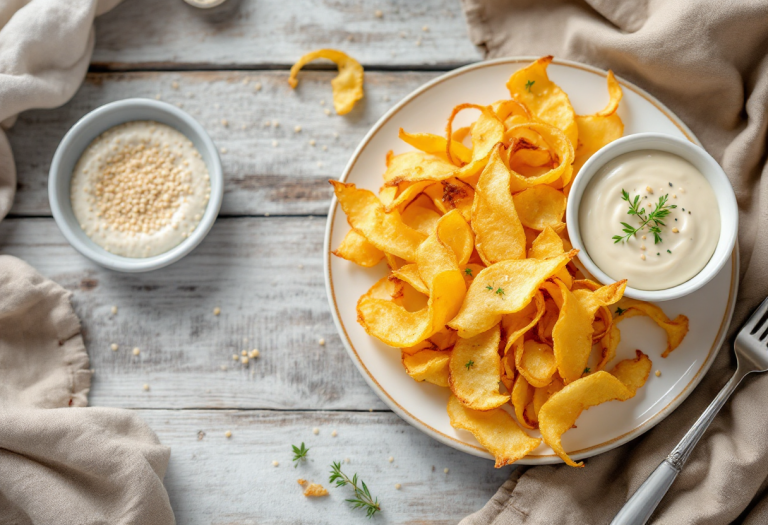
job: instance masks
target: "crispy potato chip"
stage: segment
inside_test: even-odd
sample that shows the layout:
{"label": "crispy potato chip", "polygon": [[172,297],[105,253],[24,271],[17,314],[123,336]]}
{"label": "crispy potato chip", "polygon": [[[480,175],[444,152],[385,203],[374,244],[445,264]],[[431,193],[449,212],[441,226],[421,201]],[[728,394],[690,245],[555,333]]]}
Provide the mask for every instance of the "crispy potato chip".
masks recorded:
{"label": "crispy potato chip", "polygon": [[[430,154],[439,156],[445,160],[454,163],[446,156],[447,142],[445,138],[437,135],[426,133],[409,133],[400,128],[398,135],[400,139],[419,150]],[[459,141],[452,140],[451,146],[452,150],[452,158],[460,161],[454,165],[461,166],[472,160],[472,151]]]}
{"label": "crispy potato chip", "polygon": [[639,350],[636,350],[636,355],[635,359],[627,359],[619,362],[610,373],[619,379],[634,395],[638,389],[644,385],[651,371],[652,363],[648,356]]}
{"label": "crispy potato chip", "polygon": [[528,405],[533,399],[533,389],[528,383],[523,375],[518,375],[514,382],[511,393],[511,401],[518,423],[525,428],[534,429],[535,425],[528,421],[525,416],[525,410]]}
{"label": "crispy potato chip", "polygon": [[408,374],[416,381],[426,381],[442,387],[448,387],[448,365],[450,358],[451,351],[438,351],[426,349],[411,355],[404,352],[402,356],[402,363]]}
{"label": "crispy potato chip", "polygon": [[573,171],[572,165],[574,158],[574,150],[572,144],[560,129],[541,122],[533,122],[514,126],[506,131],[506,136],[514,138],[521,136],[526,136],[533,132],[541,136],[551,152],[555,154],[560,163],[538,175],[529,177],[511,169],[511,190],[515,193],[538,185],[547,184],[562,187],[570,182]]}
{"label": "crispy potato chip", "polygon": [[545,185],[540,185],[525,190],[513,196],[514,204],[521,223],[528,228],[541,231],[548,226],[556,230],[564,228],[563,218],[566,206],[566,197],[561,191]]}
{"label": "crispy potato chip", "polygon": [[331,180],[338,201],[346,215],[349,225],[361,234],[378,249],[412,262],[416,261],[416,251],[421,243],[427,238],[424,234],[405,225],[402,221],[398,213],[385,213],[384,207],[376,196],[368,190],[358,189],[354,185]]}
{"label": "crispy potato chip", "polygon": [[537,335],[539,340],[548,344],[553,345],[553,330],[559,316],[559,308],[552,299],[545,299],[545,310],[543,315],[537,326]]}
{"label": "crispy potato chip", "polygon": [[623,93],[620,85],[611,70],[609,70],[606,78],[608,87],[609,97],[610,99],[608,105],[602,110],[595,114],[597,115],[602,116],[609,116],[614,114],[618,109],[621,98],[622,100]]}
{"label": "crispy potato chip", "polygon": [[537,342],[529,339],[515,349],[515,364],[519,373],[526,378],[527,382],[532,386],[538,388],[549,385],[552,381],[557,370],[557,365],[552,347],[546,344]]}
{"label": "crispy potato chip", "polygon": [[393,202],[397,194],[398,190],[398,186],[393,186],[391,187],[382,187],[379,192],[379,198],[381,202],[384,206],[387,206]]}
{"label": "crispy potato chip", "polygon": [[396,155],[391,158],[384,176],[385,186],[396,186],[404,182],[436,181],[450,178],[457,168],[439,157],[418,151],[411,151]]}
{"label": "crispy potato chip", "polygon": [[501,145],[498,145],[494,150],[478,181],[472,211],[471,225],[476,237],[476,249],[487,266],[505,260],[525,258],[525,235],[510,189],[510,172],[502,160],[500,153]]}
{"label": "crispy potato chip", "polygon": [[385,212],[389,213],[394,210],[403,210],[415,199],[421,195],[425,188],[432,184],[430,181],[420,181],[422,182],[408,183],[402,183],[402,192],[398,186],[398,194],[385,207]]}
{"label": "crispy potato chip", "polygon": [[533,408],[536,421],[538,422],[538,416],[541,408],[548,399],[555,393],[563,389],[564,385],[558,376],[555,376],[552,381],[548,386],[534,389]]}
{"label": "crispy potato chip", "polygon": [[507,88],[514,99],[524,104],[539,119],[564,131],[571,143],[576,144],[579,138],[575,120],[575,113],[566,94],[548,78],[547,68],[553,59],[552,55],[539,59],[530,65],[512,74],[507,84]]}
{"label": "crispy potato chip", "polygon": [[458,265],[463,267],[467,264],[473,252],[474,246],[474,236],[472,230],[467,222],[458,210],[454,210],[445,214],[439,221],[437,226],[440,230],[439,235],[455,254]]}
{"label": "crispy potato chip", "polygon": [[594,292],[590,290],[582,289],[571,292],[562,282],[558,281],[563,302],[559,314],[558,320],[553,329],[553,345],[559,373],[566,385],[582,376],[583,372],[587,365],[592,346],[593,322],[598,307],[614,303],[620,299],[626,286],[626,279],[600,288]]}
{"label": "crispy potato chip", "polygon": [[678,347],[684,338],[688,331],[689,319],[684,315],[680,314],[673,320],[669,319],[660,307],[647,302],[630,299],[626,299],[622,304],[622,312],[614,320],[615,323],[625,319],[639,315],[644,315],[649,317],[667,333],[667,338],[668,344],[661,357],[666,358],[672,351]]}
{"label": "crispy potato chip", "polygon": [[419,274],[417,264],[412,263],[399,267],[401,268],[392,271],[392,275],[412,286],[417,291],[425,295],[429,295],[429,289],[424,283]]}
{"label": "crispy potato chip", "polygon": [[536,292],[531,302],[519,311],[502,317],[501,326],[506,338],[504,354],[506,355],[510,350],[512,344],[520,338],[538,323],[545,311],[545,303],[543,295],[539,292]]}
{"label": "crispy potato chip", "polygon": [[[556,256],[565,252],[563,241],[557,233],[551,228],[547,226],[536,238],[533,242],[528,252],[528,258],[544,259]],[[565,266],[556,272],[555,277],[559,278],[569,289],[572,287],[573,279]]]}
{"label": "crispy potato chip", "polygon": [[385,254],[365,239],[365,237],[354,230],[350,230],[346,235],[342,242],[336,250],[332,251],[333,254],[339,257],[350,261],[364,267],[370,267],[374,266],[380,262]]}
{"label": "crispy potato chip", "polygon": [[471,217],[471,210],[474,199],[475,189],[464,181],[455,178],[451,178],[433,184],[425,189],[424,193],[430,197],[435,207],[443,213],[447,213],[454,209],[459,210],[466,221],[470,221]]}
{"label": "crispy potato chip", "polygon": [[614,323],[608,330],[604,336],[600,341],[600,345],[602,352],[601,358],[595,370],[603,370],[610,361],[615,357],[617,348],[621,338],[620,335],[620,331],[614,322]]}
{"label": "crispy potato chip", "polygon": [[[482,113],[475,122],[469,127],[473,145],[472,152],[472,160],[471,164],[479,162],[487,158],[495,144],[502,141],[504,136],[504,127],[502,123],[489,107],[472,104],[460,104],[454,108],[448,120],[446,127],[446,137],[452,137],[452,131],[453,121],[458,113],[465,109],[477,109]],[[456,160],[452,158],[452,151],[448,150],[446,140],[446,155],[454,164]],[[467,175],[472,170],[470,169],[465,171]]]}
{"label": "crispy potato chip", "polygon": [[401,214],[401,220],[408,226],[426,235],[432,234],[441,214],[434,210],[431,204],[431,200],[427,195],[422,195],[407,206]]}
{"label": "crispy potato chip", "polygon": [[499,394],[499,383],[501,375],[501,363],[498,351],[500,340],[500,330],[498,325],[489,330],[474,337],[465,339],[459,339],[451,353],[449,368],[449,385],[456,398],[465,406],[474,410],[487,411],[499,407],[509,401],[509,395]]}
{"label": "crispy potato chip", "polygon": [[335,110],[340,116],[349,113],[353,108],[356,102],[363,98],[363,90],[364,72],[362,67],[358,62],[341,51],[330,49],[321,49],[309,53],[300,58],[291,68],[288,81],[291,88],[296,88],[298,84],[297,76],[302,67],[308,63],[317,59],[322,58],[330,60],[337,64],[339,73],[331,82],[333,90],[333,97]]}
{"label": "crispy potato chip", "polygon": [[568,253],[545,260],[530,259],[502,261],[486,268],[476,276],[457,315],[447,324],[458,332],[459,337],[468,338],[484,332],[500,322],[503,315],[517,312],[529,303],[543,282],[564,266],[578,252],[574,250]]}
{"label": "crispy potato chip", "polygon": [[469,287],[477,274],[485,268],[485,266],[479,264],[473,263],[469,263],[462,269],[463,273],[467,287]]}
{"label": "crispy potato chip", "polygon": [[458,338],[455,331],[451,330],[446,327],[444,327],[429,338],[411,347],[401,348],[402,354],[412,355],[420,351],[427,349],[437,351],[442,351],[451,350],[455,344]]}
{"label": "crispy potato chip", "polygon": [[576,116],[576,121],[579,137],[578,147],[576,148],[573,168],[576,175],[585,162],[600,149],[609,143],[623,136],[624,126],[622,120],[616,113],[622,96],[622,91],[612,72],[609,70],[607,79],[610,98],[608,105],[602,110],[592,115]]}
{"label": "crispy potato chip", "polygon": [[455,396],[451,396],[448,403],[447,409],[451,425],[455,428],[469,431],[496,459],[495,467],[500,468],[522,458],[539,446],[541,439],[529,437],[507,412],[500,408],[485,412],[475,411],[464,407]]}

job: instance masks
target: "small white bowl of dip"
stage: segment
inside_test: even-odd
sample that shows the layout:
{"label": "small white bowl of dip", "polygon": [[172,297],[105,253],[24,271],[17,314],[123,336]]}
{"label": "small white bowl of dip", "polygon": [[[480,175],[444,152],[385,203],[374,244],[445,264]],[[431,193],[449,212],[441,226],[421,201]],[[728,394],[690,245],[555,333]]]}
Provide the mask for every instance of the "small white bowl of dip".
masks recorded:
{"label": "small white bowl of dip", "polygon": [[[65,135],[54,154],[49,175],[49,201],[54,219],[69,243],[83,255],[104,267],[121,272],[143,272],[162,268],[177,261],[192,251],[205,237],[213,225],[220,209],[223,193],[223,175],[219,156],[214,144],[201,125],[185,112],[167,103],[149,99],[136,98],[118,101],[101,106],[82,117]],[[74,172],[84,154],[95,141],[108,131],[140,121],[150,121],[159,124],[158,128],[171,128],[189,140],[207,169],[209,184],[206,188],[205,203],[190,229],[178,243],[174,243],[165,251],[147,257],[118,255],[98,244],[83,230],[73,207],[72,193]]]}
{"label": "small white bowl of dip", "polygon": [[[738,226],[738,209],[734,192],[724,171],[706,151],[690,142],[663,134],[643,133],[621,138],[602,148],[586,162],[573,182],[568,198],[566,221],[571,242],[579,251],[578,259],[587,271],[604,285],[632,275],[636,278],[629,277],[625,295],[635,299],[649,301],[667,301],[690,294],[710,281],[728,261],[736,242]],[[613,235],[624,236],[622,221],[635,228],[643,222],[635,215],[628,215],[629,202],[621,199],[621,190],[626,188],[632,202],[636,196],[647,215],[656,208],[660,196],[668,195],[667,205],[677,205],[663,221],[660,244],[655,244],[654,235],[647,228],[624,241],[614,242]],[[661,173],[663,167],[665,175],[653,184],[638,183],[637,174]],[[678,181],[686,167],[693,173],[687,173],[693,191],[689,191]],[[700,173],[705,183],[695,187],[696,172]],[[662,164],[651,165],[646,158]],[[666,247],[676,242],[674,251]],[[586,238],[585,231],[590,232],[590,237]],[[635,181],[629,182],[634,173]]]}

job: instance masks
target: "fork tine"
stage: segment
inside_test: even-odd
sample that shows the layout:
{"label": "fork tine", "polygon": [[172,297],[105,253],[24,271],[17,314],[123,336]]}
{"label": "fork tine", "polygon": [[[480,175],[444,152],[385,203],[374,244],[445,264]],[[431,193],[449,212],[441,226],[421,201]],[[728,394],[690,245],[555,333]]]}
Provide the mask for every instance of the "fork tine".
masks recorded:
{"label": "fork tine", "polygon": [[753,334],[759,330],[765,322],[768,315],[768,299],[767,297],[753,313],[745,324],[742,330],[749,330],[749,334]]}

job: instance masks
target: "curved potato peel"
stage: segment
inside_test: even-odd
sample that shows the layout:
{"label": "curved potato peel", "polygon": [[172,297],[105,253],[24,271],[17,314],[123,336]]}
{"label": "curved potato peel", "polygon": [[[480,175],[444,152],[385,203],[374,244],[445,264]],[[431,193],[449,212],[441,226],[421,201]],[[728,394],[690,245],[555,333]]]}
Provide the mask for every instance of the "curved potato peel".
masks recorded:
{"label": "curved potato peel", "polygon": [[379,263],[384,257],[384,253],[366,240],[364,236],[352,229],[345,236],[338,248],[331,252],[336,256],[350,261],[364,267],[372,267]]}
{"label": "curved potato peel", "polygon": [[[409,133],[400,128],[398,137],[408,144],[426,153],[439,156],[445,160],[454,163],[446,156],[447,146],[447,142],[445,138],[438,135],[427,133]],[[453,165],[460,166],[472,161],[472,151],[459,141],[451,140],[452,157],[460,162]]]}
{"label": "curved potato peel", "polygon": [[522,458],[539,446],[541,439],[529,437],[507,412],[500,408],[485,412],[475,411],[464,407],[455,396],[451,396],[448,402],[447,409],[451,425],[455,428],[469,431],[495,458],[495,467],[500,468]]}
{"label": "curved potato peel", "polygon": [[288,81],[290,86],[295,89],[298,84],[297,76],[300,70],[308,63],[320,58],[331,60],[338,66],[338,74],[331,82],[333,90],[333,97],[335,110],[340,116],[349,113],[353,108],[356,102],[363,98],[363,91],[364,71],[359,62],[340,51],[332,49],[320,49],[303,55],[291,68]]}
{"label": "curved potato peel", "polygon": [[499,383],[501,375],[501,361],[498,351],[500,340],[500,330],[498,325],[491,329],[474,337],[466,339],[459,339],[452,352],[449,367],[449,384],[452,392],[463,405],[474,410],[485,411],[494,409],[508,402],[510,397],[499,393]]}
{"label": "curved potato peel", "polygon": [[518,424],[529,429],[534,429],[537,427],[526,418],[525,411],[529,403],[532,403],[534,390],[529,384],[523,375],[518,375],[514,382],[511,393],[511,402],[514,409]]}
{"label": "curved potato peel", "polygon": [[533,340],[529,340],[515,348],[515,364],[518,371],[532,387],[540,388],[549,385],[552,381],[557,370],[557,366],[552,347],[544,343],[540,343]]}
{"label": "curved potato peel", "polygon": [[426,349],[411,355],[403,352],[402,359],[403,365],[407,373],[416,381],[425,381],[439,386],[448,387],[448,363],[450,359],[450,351],[438,351]]}
{"label": "curved potato peel", "polygon": [[566,197],[562,192],[547,185],[539,185],[525,190],[513,196],[515,208],[522,224],[529,228],[541,231],[548,227],[560,230],[564,228],[563,218],[566,207]]}
{"label": "curved potato peel", "polygon": [[558,128],[542,122],[532,122],[517,125],[508,129],[505,135],[517,141],[516,137],[528,135],[532,131],[539,135],[546,144],[548,150],[555,154],[559,163],[551,169],[537,176],[527,177],[512,169],[511,188],[514,193],[542,184],[549,184],[557,188],[563,187],[569,183],[572,177],[573,171],[572,165],[574,160],[574,147],[563,132]]}
{"label": "curved potato peel", "polygon": [[667,347],[661,355],[664,359],[681,344],[689,328],[689,320],[686,316],[681,314],[672,320],[668,318],[661,308],[651,303],[631,299],[627,299],[621,304],[623,312],[613,319],[615,324],[622,320],[639,315],[644,315],[649,317],[660,327],[665,330],[667,337]]}

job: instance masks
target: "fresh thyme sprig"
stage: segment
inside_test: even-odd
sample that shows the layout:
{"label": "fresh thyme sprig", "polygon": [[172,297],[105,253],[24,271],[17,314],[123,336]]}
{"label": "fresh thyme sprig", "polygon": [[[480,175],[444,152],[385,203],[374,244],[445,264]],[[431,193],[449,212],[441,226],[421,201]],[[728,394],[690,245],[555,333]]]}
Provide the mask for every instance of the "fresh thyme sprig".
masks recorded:
{"label": "fresh thyme sprig", "polygon": [[526,83],[525,88],[528,92],[530,92],[532,87],[534,83],[535,85],[535,81],[528,80]]}
{"label": "fresh thyme sprig", "polygon": [[470,359],[465,365],[468,371],[475,364],[473,360]]}
{"label": "fresh thyme sprig", "polygon": [[293,461],[295,464],[295,468],[297,467],[300,461],[306,461],[306,459],[309,449],[305,447],[304,441],[302,442],[300,447],[293,445],[292,446],[293,451],[294,455]]}
{"label": "fresh thyme sprig", "polygon": [[361,508],[365,509],[368,518],[373,517],[375,513],[382,510],[377,498],[372,497],[369,490],[366,485],[362,480],[358,480],[357,473],[351,479],[341,471],[341,462],[333,462],[331,473],[329,480],[330,483],[336,483],[336,487],[342,487],[349,484],[353,488],[356,498],[346,500],[354,509]]}
{"label": "fresh thyme sprig", "polygon": [[624,235],[617,235],[613,236],[614,243],[618,243],[624,241],[637,234],[637,232],[648,226],[648,231],[654,235],[654,244],[662,243],[661,232],[661,227],[667,225],[661,220],[668,216],[671,210],[678,206],[667,204],[669,194],[661,196],[655,206],[654,210],[649,213],[647,213],[640,203],[640,196],[636,195],[632,200],[626,190],[622,189],[622,200],[626,201],[629,205],[628,215],[635,215],[643,222],[636,228],[625,222],[621,222]]}

